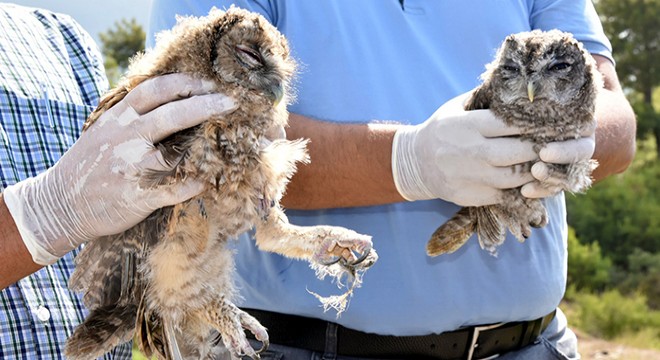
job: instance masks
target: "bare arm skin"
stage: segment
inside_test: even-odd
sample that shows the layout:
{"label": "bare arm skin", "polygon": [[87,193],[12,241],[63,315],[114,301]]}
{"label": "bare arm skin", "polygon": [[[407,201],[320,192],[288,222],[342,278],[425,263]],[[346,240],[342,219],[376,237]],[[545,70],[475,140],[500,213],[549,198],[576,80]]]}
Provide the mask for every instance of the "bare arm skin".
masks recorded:
{"label": "bare arm skin", "polygon": [[[309,146],[311,164],[300,166],[287,189],[283,202],[284,207],[292,209],[315,209],[377,205],[405,201],[397,192],[392,178],[391,159],[392,141],[397,125],[373,124],[338,124],[319,121],[295,114],[291,114],[287,135],[288,139],[307,138],[312,140]],[[621,89],[613,64],[605,57],[593,55],[605,80],[605,89],[599,96],[596,112],[598,127],[596,131],[596,146],[594,157],[600,164],[594,174],[596,181],[601,180],[610,175],[624,171],[631,162],[635,152],[635,116]]]}
{"label": "bare arm skin", "polygon": [[308,149],[312,160],[310,165],[301,165],[288,187],[283,202],[284,208],[301,209],[313,209],[378,205],[404,201],[396,189],[392,176],[391,159],[392,141],[397,125],[381,124],[340,124],[319,121],[291,113],[287,135],[288,139],[307,138],[311,140]]}
{"label": "bare arm skin", "polygon": [[2,194],[0,194],[0,289],[4,289],[8,286],[40,269],[42,266],[34,263],[30,254],[24,244],[18,230],[10,213],[5,204]]}
{"label": "bare arm skin", "polygon": [[596,146],[593,158],[599,161],[599,167],[594,171],[593,176],[596,181],[602,180],[608,176],[625,171],[632,161],[635,153],[636,120],[635,115],[622,90],[613,64],[607,58],[597,55],[593,55],[604,78],[604,89],[600,94],[597,101],[596,114],[598,125],[596,132]]}

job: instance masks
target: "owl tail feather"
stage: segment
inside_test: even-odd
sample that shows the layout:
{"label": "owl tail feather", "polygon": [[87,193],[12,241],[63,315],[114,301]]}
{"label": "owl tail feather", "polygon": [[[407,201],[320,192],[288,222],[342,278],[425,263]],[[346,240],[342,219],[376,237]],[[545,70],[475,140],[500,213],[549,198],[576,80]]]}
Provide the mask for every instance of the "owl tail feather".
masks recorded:
{"label": "owl tail feather", "polygon": [[498,206],[485,206],[481,207],[476,207],[472,208],[473,214],[473,218],[476,219],[476,230],[479,242],[481,248],[487,251],[493,256],[497,256],[497,247],[504,242],[506,234],[506,229],[503,223],[503,219],[504,215]]}
{"label": "owl tail feather", "polygon": [[433,234],[427,244],[427,254],[430,256],[436,256],[447,253],[453,253],[466,243],[472,234],[476,231],[477,227],[476,219],[474,218],[470,207],[464,207],[459,211],[449,220],[438,228]]}
{"label": "owl tail feather", "polygon": [[116,346],[131,340],[134,332],[137,306],[130,304],[129,305],[119,306],[114,305],[97,308],[93,310],[81,325],[77,327],[73,334],[67,341],[65,349],[65,354],[67,359],[78,360],[97,358],[109,351]]}

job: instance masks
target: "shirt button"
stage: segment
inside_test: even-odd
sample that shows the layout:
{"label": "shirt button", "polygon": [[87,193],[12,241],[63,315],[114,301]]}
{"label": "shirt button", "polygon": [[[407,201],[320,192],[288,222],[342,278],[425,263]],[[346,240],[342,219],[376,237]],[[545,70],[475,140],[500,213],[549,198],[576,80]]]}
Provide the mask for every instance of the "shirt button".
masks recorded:
{"label": "shirt button", "polygon": [[49,310],[44,306],[39,306],[39,307],[37,310],[37,318],[43,322],[45,322],[49,320],[51,315]]}

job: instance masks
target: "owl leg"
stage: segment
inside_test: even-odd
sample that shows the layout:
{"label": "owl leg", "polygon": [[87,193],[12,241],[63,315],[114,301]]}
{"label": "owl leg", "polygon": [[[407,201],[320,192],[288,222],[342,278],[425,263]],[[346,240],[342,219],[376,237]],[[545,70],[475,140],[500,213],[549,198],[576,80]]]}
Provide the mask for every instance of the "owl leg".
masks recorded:
{"label": "owl leg", "polygon": [[333,226],[315,226],[303,227],[290,224],[286,216],[279,207],[275,206],[271,210],[266,220],[256,225],[256,241],[260,249],[281,254],[288,257],[307,260],[320,265],[330,266],[336,264],[349,268],[369,268],[377,259],[377,255],[372,246],[371,237],[345,228]]}
{"label": "owl leg", "polygon": [[[269,339],[267,331],[256,319],[247,313],[241,310],[229,301],[222,297],[205,308],[202,314],[202,318],[218,331],[225,346],[232,355],[240,358],[244,356],[248,356],[252,359],[260,359],[259,354],[267,349],[269,344]],[[248,329],[262,345],[261,349],[255,350],[250,344],[243,330]]]}
{"label": "owl leg", "polygon": [[596,160],[583,160],[569,164],[557,164],[545,163],[544,179],[540,183],[545,187],[551,189],[567,191],[573,193],[581,193],[586,191],[592,184],[593,180],[591,176],[592,171],[599,165]]}
{"label": "owl leg", "polygon": [[529,199],[524,197],[520,194],[518,189],[506,191],[504,201],[499,205],[501,208],[501,217],[504,224],[506,224],[512,234],[516,237],[518,241],[523,242],[530,236],[532,227],[540,228],[546,225],[548,221],[547,213],[540,199]]}
{"label": "owl leg", "polygon": [[274,206],[265,221],[256,225],[256,243],[260,249],[281,254],[288,257],[307,260],[315,271],[318,278],[322,279],[328,275],[334,277],[342,288],[342,278],[346,276],[349,283],[347,291],[343,295],[325,297],[309,292],[320,300],[326,310],[333,307],[339,314],[344,311],[352,294],[354,289],[360,286],[363,273],[377,261],[378,256],[373,248],[370,236],[360,234],[346,228],[331,226],[315,226],[303,227],[290,224],[279,206]]}

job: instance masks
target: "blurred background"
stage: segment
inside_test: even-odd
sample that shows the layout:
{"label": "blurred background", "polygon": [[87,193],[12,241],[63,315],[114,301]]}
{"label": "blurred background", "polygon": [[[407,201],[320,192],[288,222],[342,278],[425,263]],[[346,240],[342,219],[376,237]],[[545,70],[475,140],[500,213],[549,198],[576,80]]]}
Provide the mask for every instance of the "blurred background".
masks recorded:
{"label": "blurred background", "polygon": [[[568,288],[561,306],[580,339],[581,353],[585,359],[660,359],[660,159],[660,53],[660,0],[596,0],[595,3],[613,47],[618,72],[628,98],[633,106],[638,117],[637,154],[633,163],[625,173],[611,177],[597,184],[585,195],[568,195],[569,249]],[[94,37],[104,56],[108,78],[113,85],[125,70],[130,56],[144,49],[144,40],[151,0],[119,0],[91,3],[81,0],[54,1],[22,0],[14,3],[45,8],[71,15]]]}

